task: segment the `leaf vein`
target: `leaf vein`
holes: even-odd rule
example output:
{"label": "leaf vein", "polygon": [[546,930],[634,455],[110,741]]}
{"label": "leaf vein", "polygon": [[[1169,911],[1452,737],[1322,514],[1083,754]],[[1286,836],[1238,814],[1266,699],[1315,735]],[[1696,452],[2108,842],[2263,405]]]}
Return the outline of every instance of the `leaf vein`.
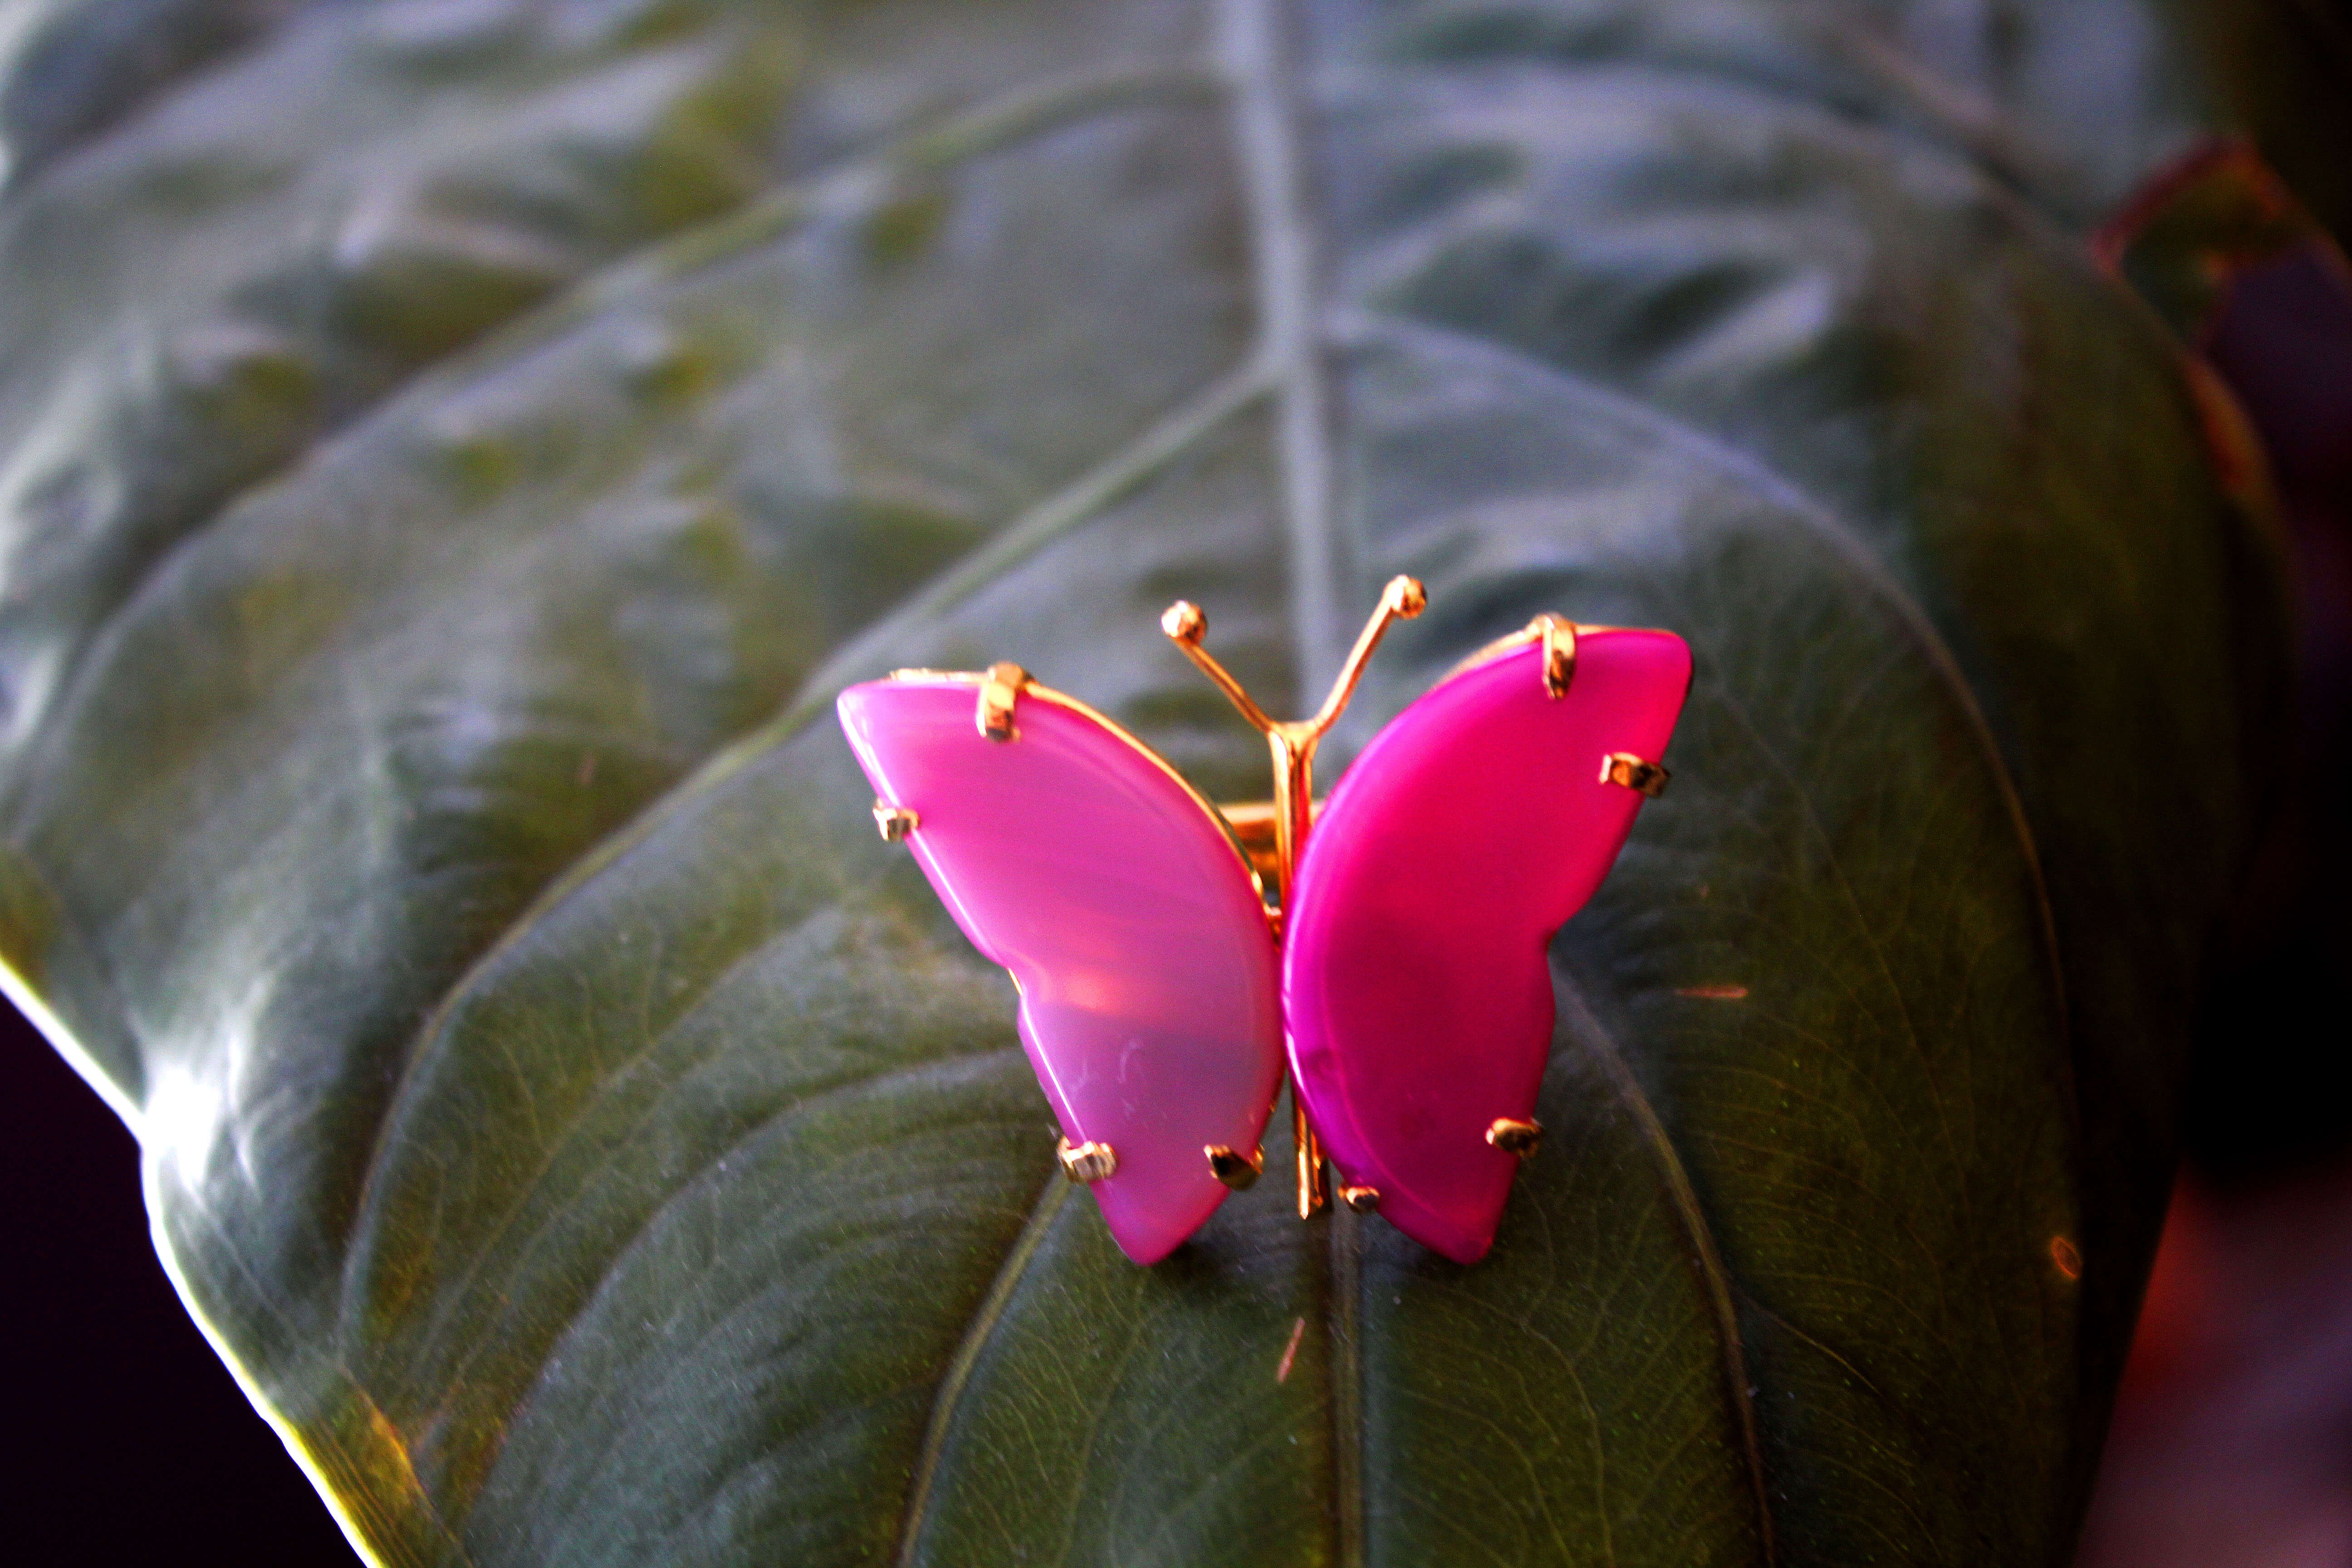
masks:
{"label": "leaf vein", "polygon": [[1049,1176],[1020,1234],[951,1357],[936,1395],[903,1512],[899,1542],[891,1558],[902,1568],[912,1568],[945,1448],[957,1410],[981,1355],[1010,1304],[1067,1195],[1070,1185],[1057,1171]]}

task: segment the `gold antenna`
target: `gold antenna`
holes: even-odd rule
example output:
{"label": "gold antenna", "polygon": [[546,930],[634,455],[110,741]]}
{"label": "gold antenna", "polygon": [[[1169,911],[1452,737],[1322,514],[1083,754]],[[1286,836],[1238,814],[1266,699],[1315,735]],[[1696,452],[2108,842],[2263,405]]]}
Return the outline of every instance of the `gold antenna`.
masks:
{"label": "gold antenna", "polygon": [[[1201,646],[1207,627],[1205,614],[1190,602],[1179,601],[1161,616],[1162,630],[1234,704],[1247,722],[1268,738],[1273,765],[1276,891],[1286,918],[1290,907],[1292,880],[1312,822],[1312,764],[1317,745],[1340,716],[1361,679],[1366,663],[1393,621],[1419,616],[1427,603],[1423,585],[1412,576],[1399,575],[1386,584],[1380,604],[1355,643],[1323,704],[1310,719],[1286,722],[1274,721],[1249,697],[1237,679]],[[1309,1217],[1327,1202],[1321,1150],[1293,1086],[1293,1115],[1300,1217]]]}

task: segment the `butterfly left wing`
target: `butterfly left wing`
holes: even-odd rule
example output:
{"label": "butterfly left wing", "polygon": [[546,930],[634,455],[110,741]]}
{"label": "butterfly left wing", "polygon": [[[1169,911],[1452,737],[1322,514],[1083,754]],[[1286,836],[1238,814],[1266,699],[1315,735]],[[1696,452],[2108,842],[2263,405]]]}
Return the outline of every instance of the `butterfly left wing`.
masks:
{"label": "butterfly left wing", "polygon": [[1284,1003],[1297,1089],[1343,1184],[1377,1194],[1378,1211],[1413,1238],[1465,1264],[1489,1248],[1517,1167],[1510,1149],[1532,1138],[1532,1114],[1552,1035],[1555,1010],[1547,952],[1553,932],[1589,899],[1613,862],[1646,793],[1663,784],[1661,759],[1690,683],[1691,658],[1683,640],[1668,632],[1590,627],[1547,634],[1538,625],[1439,683],[1379,733],[1339,782],[1306,842],[1284,940]]}
{"label": "butterfly left wing", "polygon": [[1080,1164],[1118,1245],[1139,1264],[1157,1261],[1200,1226],[1228,1193],[1205,1152],[1213,1145],[1253,1157],[1281,1078],[1277,961],[1257,883],[1221,817],[1153,752],[1084,704],[1029,682],[973,674],[915,671],[845,690],[836,707],[845,735],[878,795],[877,818],[905,839],[961,929],[984,955],[1011,971],[1020,993],[1018,1032],[1069,1144],[1097,1146]]}

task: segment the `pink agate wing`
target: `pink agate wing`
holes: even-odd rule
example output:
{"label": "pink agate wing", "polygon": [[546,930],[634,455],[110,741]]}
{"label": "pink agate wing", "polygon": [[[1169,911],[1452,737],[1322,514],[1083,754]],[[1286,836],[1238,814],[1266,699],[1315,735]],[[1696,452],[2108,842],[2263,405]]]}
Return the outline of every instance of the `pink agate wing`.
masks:
{"label": "pink agate wing", "polygon": [[908,844],[962,931],[985,956],[1011,971],[1020,993],[1018,1033],[1066,1138],[1111,1145],[1118,1168],[1091,1186],[1117,1244],[1138,1264],[1157,1262],[1197,1228],[1229,1192],[1210,1172],[1205,1146],[1255,1151],[1281,1078],[1277,959],[1258,893],[1239,851],[1206,805],[1153,754],[1087,709],[1032,687],[1014,704],[1015,740],[993,742],[977,729],[975,678],[925,674],[860,685],[843,692],[836,708],[845,734],[881,801],[918,816]]}
{"label": "pink agate wing", "polygon": [[1297,878],[1297,905],[1285,939],[1284,994],[1293,1070],[1311,1120],[1345,1184],[1377,1188],[1380,1213],[1417,1241],[1465,1264],[1489,1249],[1517,1162],[1485,1140],[1496,1119],[1531,1120],[1552,1034],[1555,1007],[1546,953],[1553,934],[1597,889],[1628,835],[1643,796],[1600,775],[1610,753],[1661,759],[1689,684],[1690,654],[1679,637],[1658,631],[1592,629],[1579,633],[1573,677],[1564,698],[1548,694],[1540,638],[1450,678],[1407,708],[1355,761],[1316,820]]}

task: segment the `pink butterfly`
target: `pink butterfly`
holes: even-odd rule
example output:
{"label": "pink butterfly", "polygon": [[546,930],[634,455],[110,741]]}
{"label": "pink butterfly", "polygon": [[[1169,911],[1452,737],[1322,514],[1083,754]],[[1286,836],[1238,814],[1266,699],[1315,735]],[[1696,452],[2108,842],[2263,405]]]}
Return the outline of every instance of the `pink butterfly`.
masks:
{"label": "pink butterfly", "polygon": [[[1420,613],[1420,584],[1393,580],[1320,712],[1295,724],[1270,721],[1201,645],[1203,617],[1180,603],[1162,626],[1270,741],[1276,772],[1274,805],[1219,812],[1150,748],[1105,716],[1003,664],[981,673],[905,670],[843,692],[837,715],[878,797],[875,815],[886,837],[905,840],[967,938],[1015,978],[1021,1037],[1062,1129],[1065,1172],[1092,1187],[1115,1241],[1138,1264],[1162,1258],[1262,1168],[1259,1141],[1287,1066],[1294,1080],[1302,1215],[1320,1204],[1326,1157],[1349,1205],[1376,1211],[1419,1242],[1466,1264],[1490,1248],[1517,1166],[1540,1137],[1532,1115],[1555,1022],[1547,951],[1554,931],[1588,900],[1617,856],[1643,799],[1664,789],[1662,757],[1690,683],[1689,649],[1671,632],[1577,626],[1549,616],[1477,654],[1400,713],[1361,752],[1323,806],[1310,808],[1312,756],[1391,621]],[[1274,872],[1279,904],[1269,908],[1260,866]]]}

